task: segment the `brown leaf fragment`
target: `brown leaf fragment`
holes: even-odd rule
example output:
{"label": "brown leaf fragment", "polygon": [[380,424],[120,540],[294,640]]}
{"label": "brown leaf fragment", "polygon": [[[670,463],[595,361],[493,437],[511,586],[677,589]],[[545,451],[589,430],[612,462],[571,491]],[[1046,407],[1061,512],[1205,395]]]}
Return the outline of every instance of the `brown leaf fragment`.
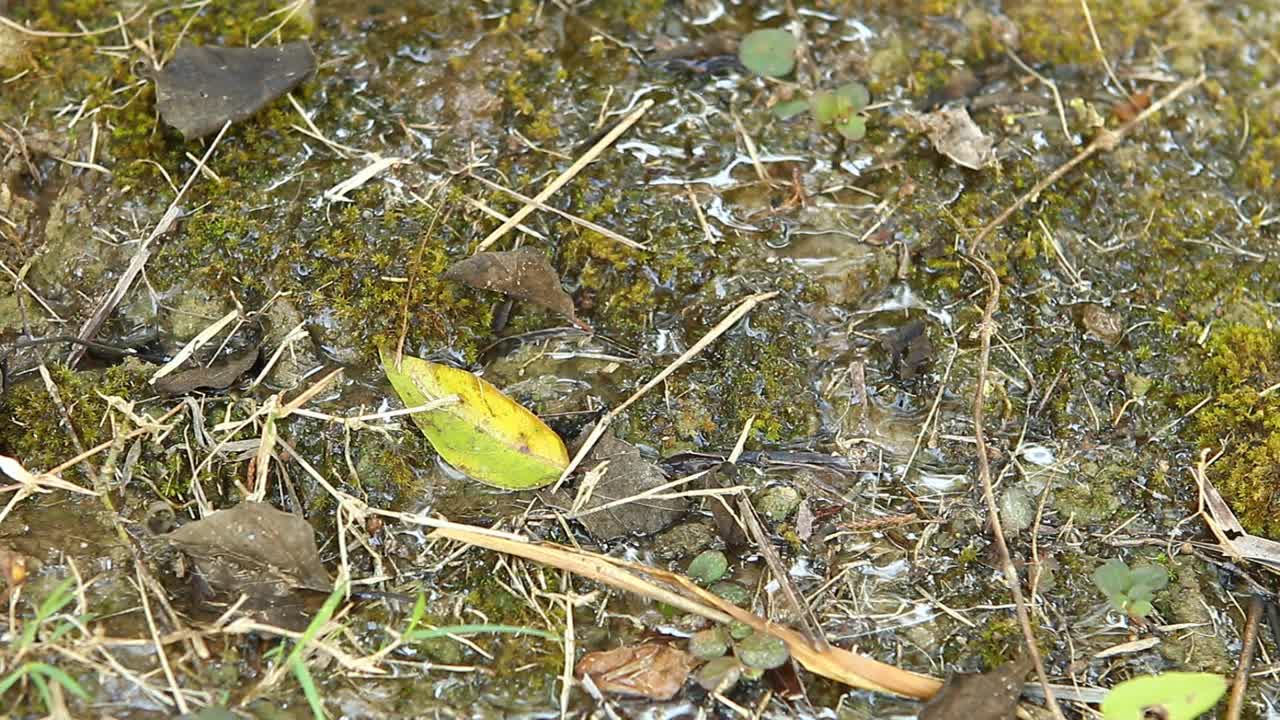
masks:
{"label": "brown leaf fragment", "polygon": [[1081,322],[1087,331],[1108,345],[1116,346],[1123,338],[1125,329],[1123,316],[1094,303],[1085,303],[1081,309]]}
{"label": "brown leaf fragment", "polygon": [[203,519],[189,523],[160,537],[165,538],[190,558],[204,581],[216,592],[244,593],[257,598],[286,596],[297,588],[327,592],[332,589],[332,581],[320,560],[313,528],[300,516],[284,512],[264,503],[242,502],[237,506],[212,513]]}
{"label": "brown leaf fragment", "polygon": [[1031,670],[1032,662],[1028,657],[1020,657],[985,673],[965,673],[953,675],[920,713],[919,720],[953,720],[958,717],[967,720],[1011,720],[1016,717],[1016,710],[1026,675]]}
{"label": "brown leaf fragment", "polygon": [[20,552],[5,546],[0,546],[0,587],[11,589],[24,584],[29,574],[28,557]]}
{"label": "brown leaf fragment", "polygon": [[296,41],[278,47],[236,48],[183,46],[155,77],[157,106],[165,122],[178,129],[187,140],[216,133],[227,122],[238,122],[248,118],[276,99],[296,87],[316,70],[316,58],[307,41]]}
{"label": "brown leaf fragment", "polygon": [[994,142],[982,132],[970,117],[966,109],[953,107],[942,109],[923,115],[921,119],[928,135],[936,150],[960,165],[975,170],[980,170],[994,159]]}
{"label": "brown leaf fragment", "polygon": [[208,367],[198,367],[173,373],[155,381],[154,388],[162,396],[184,395],[199,390],[219,391],[228,389],[257,363],[261,347],[255,344],[235,354],[215,362]]}
{"label": "brown leaf fragment", "polygon": [[589,674],[593,682],[602,691],[608,693],[644,697],[657,700],[669,700],[682,688],[694,666],[693,657],[678,649],[666,645],[652,643],[588,653],[578,662],[575,673],[579,678]]}
{"label": "brown leaf fragment", "polygon": [[[731,501],[731,497],[721,496],[712,496],[706,500],[718,535],[730,550],[745,548],[748,544],[748,540],[744,527],[727,503]],[[705,477],[703,484],[704,489],[721,489],[743,484],[740,467],[736,463],[724,462],[711,470]]]}
{"label": "brown leaf fragment", "polygon": [[927,333],[926,324],[920,320],[913,320],[891,332],[882,339],[882,345],[892,360],[892,370],[903,380],[911,380],[928,368],[933,362],[936,351]]}
{"label": "brown leaf fragment", "polygon": [[[595,540],[606,541],[633,534],[650,534],[664,529],[682,516],[688,505],[685,498],[658,499],[646,498],[593,512],[594,509],[621,499],[635,496],[665,483],[667,479],[661,469],[644,459],[636,447],[609,434],[604,434],[583,461],[583,467],[594,468],[607,461],[603,475],[575,515]],[[554,494],[547,492],[541,493],[545,502],[566,511],[573,507],[575,495],[561,491]],[[588,426],[579,439],[579,443],[591,432]]]}
{"label": "brown leaf fragment", "polygon": [[499,292],[520,300],[528,301],[561,314],[575,324],[586,329],[585,324],[578,320],[571,297],[562,289],[559,278],[544,254],[533,248],[523,247],[513,251],[482,252],[455,263],[443,274],[444,278],[466,284],[477,289]]}

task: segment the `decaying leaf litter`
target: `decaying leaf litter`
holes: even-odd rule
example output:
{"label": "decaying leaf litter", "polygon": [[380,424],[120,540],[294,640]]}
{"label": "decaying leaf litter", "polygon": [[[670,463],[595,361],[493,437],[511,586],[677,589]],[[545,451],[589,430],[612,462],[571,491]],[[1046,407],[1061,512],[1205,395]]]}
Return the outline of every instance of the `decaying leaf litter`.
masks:
{"label": "decaying leaf litter", "polygon": [[[1121,678],[1177,669],[1233,677],[1248,594],[1269,595],[1268,548],[1242,499],[1237,457],[1265,468],[1267,436],[1240,407],[1266,409],[1276,379],[1250,353],[1269,344],[1275,210],[1270,202],[1277,110],[1264,90],[1277,65],[1266,9],[1063,4],[920,8],[703,8],[700,3],[614,7],[336,7],[253,2],[165,8],[29,4],[1,27],[5,168],[0,189],[6,365],[0,445],[11,484],[0,527],[14,614],[23,624],[0,672],[23,713],[56,712],[87,694],[138,715],[194,710],[222,697],[249,714],[295,702],[354,714],[421,715],[480,704],[477,713],[627,711],[656,702],[615,695],[574,662],[596,651],[689,653],[706,664],[662,663],[673,710],[788,717],[836,708],[854,718],[919,712],[919,704],[859,687],[859,657],[888,664],[873,686],[924,697],[949,673],[994,670],[1026,650],[1000,573],[1016,574],[1052,692],[1070,717]],[[445,464],[414,426],[461,403],[445,396],[403,409],[377,363],[379,349],[475,371],[575,445],[553,501],[487,490]],[[350,603],[298,605],[314,625],[298,633],[200,587],[227,584],[226,542],[174,554],[145,527],[158,500],[188,527],[260,502],[310,524],[330,587],[283,568],[286,598],[355,586]],[[318,69],[287,98],[206,117],[211,139],[188,143],[157,116],[149,71],[196,48],[284,47],[307,39]],[[520,248],[546,258],[536,298],[492,286],[522,300],[496,325],[500,296],[447,279],[445,270],[479,253]],[[611,592],[608,558],[566,558],[577,579],[536,538],[706,579],[705,550],[725,553],[723,574],[705,591],[673,574],[614,579],[633,593]],[[1136,599],[1094,584],[1094,572],[1111,560],[1168,569],[1168,588]],[[652,501],[690,508],[665,531],[610,540],[588,512],[646,530]],[[972,120],[967,149],[920,129],[940,98]],[[776,623],[727,640],[723,656],[692,643],[744,611]],[[1230,713],[1271,703],[1268,640]],[[995,552],[978,489],[989,478],[1013,563]],[[752,669],[776,626],[799,665]],[[757,30],[792,54],[786,69],[742,53]],[[628,504],[610,493],[608,460],[644,480]],[[535,563],[477,550],[487,537],[537,550]],[[468,646],[409,628],[421,624],[467,628]],[[1001,300],[983,321],[987,264]],[[246,565],[268,577],[289,563],[260,557]],[[987,472],[975,472],[975,435],[987,444]],[[553,632],[561,641],[508,635],[511,628]],[[947,712],[1001,713],[952,699]],[[189,355],[161,377],[151,361]],[[1027,699],[1046,695],[1032,672]]]}

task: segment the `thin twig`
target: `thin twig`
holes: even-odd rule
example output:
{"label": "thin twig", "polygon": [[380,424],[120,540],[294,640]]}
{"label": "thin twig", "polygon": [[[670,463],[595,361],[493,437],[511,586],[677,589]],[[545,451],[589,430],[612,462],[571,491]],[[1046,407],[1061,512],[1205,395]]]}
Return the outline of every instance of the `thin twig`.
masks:
{"label": "thin twig", "polygon": [[1208,77],[1203,69],[1196,77],[1183,82],[1131,120],[1113,131],[1102,130],[1084,149],[1053,171],[1010,205],[978,232],[972,243],[972,251],[976,252],[986,238],[1002,225],[1016,212],[1076,166],[1100,151],[1110,151],[1128,134],[1140,124],[1188,91],[1202,84]]}
{"label": "thin twig", "polygon": [[1046,85],[1051,91],[1064,135],[1068,142],[1074,144],[1066,118],[1064,105],[1059,91],[1055,82],[1042,75],[1025,63],[1013,52],[1006,48],[1006,55],[1018,65],[1021,69],[1034,77],[1042,84]]}
{"label": "thin twig", "polygon": [[137,574],[138,590],[148,629],[152,639],[154,651],[170,688],[179,712],[185,714],[190,711],[185,697],[179,685],[168,660],[166,651],[160,641],[158,631],[148,598],[148,589],[142,577],[141,559],[139,557],[136,569]]}
{"label": "thin twig", "polygon": [[[571,180],[641,118],[653,104],[653,100],[645,100],[568,168],[536,195],[533,200],[542,204],[552,195]],[[476,253],[487,249],[524,219],[536,209],[533,205],[527,204],[515,212],[509,219],[483,239],[476,248]]]}
{"label": "thin twig", "polygon": [[1094,47],[1099,56],[1107,74],[1111,81],[1121,93],[1128,97],[1128,94],[1116,76],[1102,46],[1093,21],[1087,0],[1080,0],[1081,5]]}
{"label": "thin twig", "polygon": [[997,274],[987,262],[978,256],[965,255],[965,259],[979,269],[988,282],[989,292],[980,328],[980,350],[977,372],[977,379],[972,411],[979,477],[988,514],[988,519],[1006,580],[1015,601],[1015,609],[1028,651],[1044,691],[1046,703],[1056,720],[1066,720],[1050,686],[1031,623],[1019,576],[1013,564],[1004,535],[992,484],[983,422],[992,333],[994,329],[994,314],[999,304],[1001,286]]}
{"label": "thin twig", "polygon": [[1255,594],[1251,597],[1247,613],[1245,626],[1242,635],[1242,646],[1236,674],[1233,683],[1224,720],[1239,720],[1244,706],[1244,698],[1255,656],[1255,650],[1259,624],[1266,601],[1259,595]]}

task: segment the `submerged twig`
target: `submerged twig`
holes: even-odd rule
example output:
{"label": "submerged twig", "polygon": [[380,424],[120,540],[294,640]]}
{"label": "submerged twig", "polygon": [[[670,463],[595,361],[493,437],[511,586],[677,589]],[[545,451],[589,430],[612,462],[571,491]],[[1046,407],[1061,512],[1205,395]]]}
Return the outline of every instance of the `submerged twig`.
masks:
{"label": "submerged twig", "polygon": [[976,267],[986,278],[989,288],[989,292],[980,327],[980,351],[978,361],[976,386],[972,410],[979,479],[981,484],[992,535],[1000,558],[1001,566],[1015,602],[1015,609],[1029,655],[1032,660],[1044,691],[1046,703],[1056,720],[1066,720],[1050,686],[1031,623],[1019,576],[1013,564],[1005,538],[993,489],[983,422],[991,342],[994,326],[993,316],[999,304],[1001,284],[995,270],[982,258],[965,254],[965,259]]}
{"label": "submerged twig", "polygon": [[1203,83],[1208,78],[1203,68],[1197,76],[1183,82],[1128,122],[1113,131],[1102,131],[1081,151],[1049,174],[1005,209],[978,232],[973,241],[971,250],[976,252],[984,240],[1007,221],[1013,214],[1076,166],[1100,151],[1109,151],[1115,148],[1125,136],[1142,123],[1186,92]]}

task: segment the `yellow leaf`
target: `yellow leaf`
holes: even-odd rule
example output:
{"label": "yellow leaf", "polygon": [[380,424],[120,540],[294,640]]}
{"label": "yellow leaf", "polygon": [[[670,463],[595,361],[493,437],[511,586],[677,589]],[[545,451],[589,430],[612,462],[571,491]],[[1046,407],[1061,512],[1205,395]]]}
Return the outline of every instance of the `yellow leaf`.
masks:
{"label": "yellow leaf", "polygon": [[407,356],[402,357],[400,367],[396,368],[394,353],[381,350],[382,360],[387,377],[406,407],[416,407],[450,396],[456,396],[459,401],[440,408],[412,414],[413,419],[443,459],[475,480],[501,488],[515,490],[538,488],[554,482],[568,465],[569,459],[562,439],[532,413],[506,396],[493,385],[469,372]]}

